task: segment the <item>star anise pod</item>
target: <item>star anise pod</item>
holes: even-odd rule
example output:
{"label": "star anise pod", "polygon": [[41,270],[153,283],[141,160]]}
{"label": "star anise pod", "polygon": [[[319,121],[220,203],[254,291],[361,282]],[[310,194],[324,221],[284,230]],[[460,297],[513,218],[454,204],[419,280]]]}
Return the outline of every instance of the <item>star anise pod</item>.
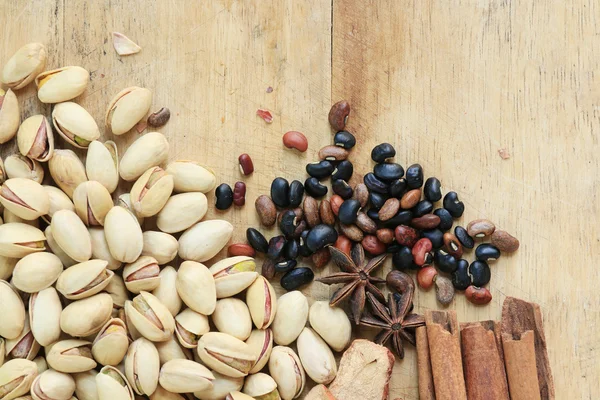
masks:
{"label": "star anise pod", "polygon": [[345,253],[332,246],[329,247],[333,262],[339,267],[341,271],[319,279],[317,280],[326,284],[336,284],[343,283],[345,285],[336,291],[333,295],[330,301],[330,306],[334,306],[350,296],[352,314],[355,324],[359,324],[364,308],[366,301],[366,292],[370,293],[375,298],[385,302],[385,297],[375,284],[385,283],[385,280],[377,277],[369,276],[373,271],[382,264],[386,257],[386,254],[375,257],[366,263],[364,250],[361,244],[356,244],[351,251],[351,258]]}

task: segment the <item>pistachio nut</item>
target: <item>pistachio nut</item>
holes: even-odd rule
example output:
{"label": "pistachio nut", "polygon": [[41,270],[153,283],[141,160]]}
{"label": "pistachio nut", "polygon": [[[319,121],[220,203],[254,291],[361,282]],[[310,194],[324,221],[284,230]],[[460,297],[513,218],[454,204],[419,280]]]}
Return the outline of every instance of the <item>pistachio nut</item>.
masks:
{"label": "pistachio nut", "polygon": [[97,386],[95,378],[98,372],[94,370],[89,371],[81,372],[82,373],[72,374],[76,385],[75,394],[78,400],[98,400]]}
{"label": "pistachio nut", "polygon": [[163,232],[155,231],[145,231],[143,234],[143,243],[142,256],[150,256],[156,259],[157,262],[160,266],[166,264],[173,260],[177,254],[178,246],[178,240],[171,235]]}
{"label": "pistachio nut", "polygon": [[118,201],[118,205],[124,208],[134,215],[140,226],[142,226],[144,222],[145,218],[140,216],[136,215],[135,211],[131,202],[131,197],[129,193],[124,193],[119,196]]}
{"label": "pistachio nut", "polygon": [[115,274],[108,284],[104,289],[108,294],[110,294],[113,300],[113,309],[120,309],[124,307],[125,301],[129,299],[128,293],[123,279],[119,274]]}
{"label": "pistachio nut", "polygon": [[150,108],[152,100],[152,92],[148,89],[133,86],[125,89],[118,93],[110,102],[106,113],[105,122],[106,127],[115,135],[121,135],[132,129],[147,113]]}
{"label": "pistachio nut", "polygon": [[206,261],[217,255],[231,238],[233,231],[233,226],[228,221],[222,220],[210,220],[197,223],[183,233],[179,239],[179,256],[185,260],[190,260],[200,262]]}
{"label": "pistachio nut", "polygon": [[160,278],[160,282],[158,287],[152,291],[152,294],[158,298],[167,308],[173,316],[176,316],[179,312],[182,306],[182,301],[177,292],[176,286],[177,272],[172,266],[167,266],[161,270],[159,274]]}
{"label": "pistachio nut", "polygon": [[188,160],[177,160],[168,164],[166,170],[169,174],[173,175],[174,181],[174,188],[175,192],[196,192],[207,193],[214,189],[216,185],[216,177],[214,171],[209,168],[203,166],[197,162]]}
{"label": "pistachio nut", "polygon": [[13,91],[9,89],[6,91],[0,88],[0,144],[4,144],[13,138],[17,132],[20,122],[20,113],[17,98]]}
{"label": "pistachio nut", "polygon": [[40,43],[28,43],[17,50],[5,64],[2,75],[2,80],[7,86],[16,90],[20,89],[24,87],[34,80],[37,75],[44,69],[46,61],[46,49],[44,45]]}
{"label": "pistachio nut", "polygon": [[193,359],[193,355],[189,349],[182,347],[174,335],[172,335],[167,341],[155,343],[157,349],[159,354],[160,364],[162,365],[170,360],[177,359]]}
{"label": "pistachio nut", "polygon": [[[134,340],[138,339],[142,336],[137,329],[133,324],[125,311],[125,306],[123,306],[123,308],[118,309],[117,313],[117,317],[125,322],[129,336],[132,340]],[[114,306],[113,308],[113,314],[114,312]],[[127,302],[128,300],[124,301]]]}
{"label": "pistachio nut", "polygon": [[189,398],[186,395],[170,392],[158,385],[156,391],[151,395],[149,397],[150,400],[186,400]]}
{"label": "pistachio nut", "polygon": [[65,268],[67,268],[77,263],[77,262],[67,255],[58,244],[54,238],[50,224],[45,229],[44,233],[50,249],[61,261]]}
{"label": "pistachio nut", "polygon": [[277,296],[271,284],[262,276],[258,276],[254,282],[248,289],[246,295],[246,301],[255,326],[259,329],[264,329],[270,326],[274,319],[277,311]]}
{"label": "pistachio nut", "polygon": [[0,367],[4,364],[5,356],[5,339],[1,337],[0,338]]}
{"label": "pistachio nut", "polygon": [[8,210],[17,216],[26,220],[34,220],[43,215],[48,213],[50,204],[48,195],[41,185],[33,180],[22,178],[13,178],[5,181],[0,190],[0,203]]}
{"label": "pistachio nut", "polygon": [[5,183],[3,182],[7,179],[7,175],[5,169],[4,164],[1,158],[0,159],[0,184]]}
{"label": "pistachio nut", "polygon": [[100,293],[89,297],[75,301],[66,306],[61,314],[60,320],[60,324],[62,331],[74,337],[85,337],[96,334],[111,317],[112,307],[112,297],[106,293]]}
{"label": "pistachio nut", "polygon": [[81,183],[75,190],[73,194],[73,200],[76,212],[85,225],[90,226],[102,226],[104,223],[104,219],[109,210],[113,207],[113,203],[111,195],[105,187],[100,183],[96,181],[87,181]]}
{"label": "pistachio nut", "polygon": [[90,297],[102,291],[107,286],[114,276],[114,272],[107,269],[107,261],[96,259],[91,260],[76,264],[62,272],[59,277],[56,284],[56,289],[66,298],[70,300],[78,300]]}
{"label": "pistachio nut", "polygon": [[6,340],[5,349],[5,353],[8,357],[13,359],[18,358],[32,360],[36,357],[40,349],[39,343],[35,340],[30,327],[29,319],[26,315],[24,327],[22,331],[17,338]]}
{"label": "pistachio nut", "polygon": [[68,256],[77,261],[81,262],[89,260],[92,255],[91,239],[88,230],[77,214],[69,210],[59,210],[54,215],[51,222],[52,235],[58,245]]}
{"label": "pistachio nut", "polygon": [[1,366],[0,367],[0,398],[7,400],[11,400],[28,393],[37,374],[37,365],[32,361],[24,359],[14,359],[8,361]]}
{"label": "pistachio nut", "polygon": [[91,347],[91,343],[87,341],[75,339],[68,339],[56,342],[46,348],[46,361],[51,368],[60,372],[69,373],[75,373],[88,371],[94,369],[97,365],[92,356]]}
{"label": "pistachio nut", "polygon": [[305,373],[300,360],[296,353],[290,347],[280,346],[276,346],[273,350],[269,362],[269,372],[276,383],[282,400],[291,400],[297,398],[302,394],[306,381]]}
{"label": "pistachio nut", "polygon": [[50,369],[48,369],[37,376],[33,382],[31,389],[31,395],[34,400],[69,400],[74,393],[76,388],[75,380],[70,375]]}
{"label": "pistachio nut", "polygon": [[126,286],[129,291],[136,294],[140,293],[142,291],[150,291],[155,289],[160,284],[160,269],[157,262],[153,257],[145,256],[140,256],[135,262],[125,265],[123,272],[123,278]]}
{"label": "pistachio nut", "polygon": [[244,393],[237,391],[231,391],[225,398],[225,400],[256,400],[255,398]]}
{"label": "pistachio nut", "polygon": [[160,364],[158,351],[152,342],[144,338],[139,338],[132,343],[129,347],[125,361],[125,374],[133,390],[139,395],[149,395],[155,391],[158,383]]}
{"label": "pistachio nut", "polygon": [[36,252],[40,252],[45,250],[45,236],[38,228],[22,223],[5,223],[0,226],[0,256],[15,258],[21,258],[29,254]]}
{"label": "pistachio nut", "polygon": [[84,165],[76,154],[72,150],[64,149],[56,149],[53,156],[48,163],[48,167],[51,175],[56,184],[71,198],[73,198],[73,193],[76,187],[81,183],[87,181],[87,178]]}
{"label": "pistachio nut", "polygon": [[206,400],[222,400],[231,392],[241,390],[243,386],[244,378],[240,377],[234,378],[226,376],[215,371],[211,371],[214,377],[212,381],[212,387],[204,390],[194,392],[194,396],[199,399]]}
{"label": "pistachio nut", "polygon": [[43,346],[47,346],[55,342],[59,339],[61,333],[60,324],[60,318],[62,311],[62,305],[55,287],[49,287],[31,295],[29,299],[29,321],[32,333],[37,342]]}
{"label": "pistachio nut", "polygon": [[324,340],[310,328],[305,327],[297,339],[297,344],[298,354],[304,369],[311,379],[317,383],[328,384],[334,379],[337,373],[337,365],[333,353]]}
{"label": "pistachio nut", "polygon": [[[31,226],[37,228],[39,228],[39,219],[27,220],[20,217],[16,215],[9,210],[5,208],[4,207],[3,213],[4,220],[3,223],[23,223]],[[0,208],[3,208],[3,207],[0,202]]]}
{"label": "pistachio nut", "polygon": [[253,397],[257,400],[280,400],[281,398],[278,391],[276,382],[271,376],[264,373],[257,373],[247,377],[244,383],[243,392]]}
{"label": "pistachio nut", "polygon": [[25,325],[26,314],[23,302],[17,291],[7,282],[3,280],[0,280],[0,314],[2,317],[2,322],[0,325],[0,336],[6,339],[16,339],[21,333]]}
{"label": "pistachio nut", "polygon": [[214,279],[208,268],[199,262],[189,261],[185,261],[180,265],[177,276],[176,284],[177,292],[184,303],[190,308],[195,311],[205,315],[210,315],[214,312],[216,305],[216,292]]}
{"label": "pistachio nut", "polygon": [[42,185],[47,194],[49,199],[49,212],[41,217],[50,225],[52,217],[57,211],[65,209],[71,211],[75,211],[75,207],[73,203],[69,197],[60,189],[56,187],[48,185]]}
{"label": "pistachio nut", "polygon": [[80,95],[85,91],[90,79],[89,72],[84,68],[77,66],[68,66],[52,70],[41,72],[35,79],[35,83],[37,87],[39,100],[43,103],[59,103],[68,101]]}
{"label": "pistachio nut", "polygon": [[30,254],[24,257],[17,263],[13,272],[13,277],[12,282],[15,287],[23,292],[30,293],[38,292],[54,284],[63,270],[63,266],[59,258],[54,254],[46,252],[39,252]]}
{"label": "pistachio nut", "polygon": [[274,340],[277,344],[286,346],[295,341],[305,326],[308,318],[309,309],[307,297],[299,291],[291,291],[278,298],[278,308],[272,326]]}
{"label": "pistachio nut", "polygon": [[119,171],[118,150],[116,144],[112,141],[107,141],[103,143],[95,139],[89,144],[87,154],[85,168],[88,179],[99,182],[111,193],[115,191],[118,185],[119,177]]}
{"label": "pistachio nut", "polygon": [[188,308],[184,310],[175,317],[175,334],[181,345],[186,348],[196,348],[200,337],[210,331],[209,321],[207,316],[196,312]]}
{"label": "pistachio nut", "polygon": [[8,280],[11,276],[16,265],[16,263],[20,260],[17,258],[11,258],[3,256],[0,256],[0,280]]}
{"label": "pistachio nut", "polygon": [[48,370],[48,367],[44,356],[38,356],[32,361],[37,364],[38,374],[40,374],[45,371]]}
{"label": "pistachio nut", "polygon": [[317,301],[312,304],[309,313],[309,319],[310,325],[333,350],[339,352],[343,351],[351,341],[352,327],[349,318],[343,309],[334,306],[330,306],[328,301]]}
{"label": "pistachio nut", "polygon": [[72,102],[64,102],[55,105],[52,114],[52,120],[55,130],[70,144],[79,148],[88,148],[89,144],[100,136],[100,132],[94,119],[83,107],[76,103]]}
{"label": "pistachio nut", "polygon": [[248,345],[242,341],[228,334],[219,332],[208,332],[199,339],[197,350],[198,355],[203,363],[214,370],[227,376],[234,377],[242,377],[248,375],[256,359],[253,353]]}
{"label": "pistachio nut", "polygon": [[125,302],[125,310],[127,317],[132,323],[142,336],[149,340],[157,342],[168,340],[174,334],[175,325],[173,317],[165,306],[152,294],[142,290],[133,300]]}
{"label": "pistachio nut", "polygon": [[161,167],[151,167],[139,177],[133,186],[130,192],[130,198],[136,214],[143,217],[147,217],[155,215],[162,209],[172,193],[173,185],[173,177],[165,172]]}
{"label": "pistachio nut", "polygon": [[261,330],[255,329],[251,332],[250,337],[246,340],[246,344],[248,345],[255,356],[256,360],[250,372],[251,374],[259,372],[267,363],[270,357],[273,346],[273,336],[271,328]]}
{"label": "pistachio nut", "polygon": [[53,157],[54,149],[54,138],[50,124],[45,116],[37,114],[30,117],[23,121],[18,130],[17,135],[17,142],[20,153],[25,156],[44,163]]}
{"label": "pistachio nut", "polygon": [[92,258],[99,259],[107,261],[107,268],[111,270],[115,270],[121,268],[122,262],[114,258],[110,252],[106,239],[105,234],[105,230],[101,227],[89,227],[88,231],[90,235],[92,246]]}
{"label": "pistachio nut", "polygon": [[213,314],[212,315],[212,320],[216,327],[221,332],[226,333],[243,341],[245,341],[249,337],[252,330],[252,322],[247,305],[241,300],[234,298],[227,298],[218,300]]}
{"label": "pistachio nut", "polygon": [[217,298],[231,297],[241,292],[251,285],[259,275],[255,270],[256,266],[253,258],[245,256],[237,256],[220,260],[209,268],[214,278]]}
{"label": "pistachio nut", "polygon": [[169,361],[162,366],[160,370],[159,380],[161,387],[174,393],[184,393],[200,391],[209,389],[213,387],[212,382],[215,378],[211,371],[204,366],[191,360],[186,360],[179,359]]}
{"label": "pistachio nut", "polygon": [[126,151],[121,160],[119,170],[120,175],[124,180],[129,181],[135,180],[151,167],[160,165],[167,161],[169,149],[169,145],[165,136],[158,132],[150,132],[142,136],[132,143]]}
{"label": "pistachio nut", "polygon": [[104,366],[95,377],[98,396],[98,400],[134,400],[135,398],[132,389],[124,375],[116,368],[112,366]]}
{"label": "pistachio nut", "polygon": [[44,177],[44,171],[41,165],[37,160],[24,156],[19,153],[13,154],[7,157],[4,162],[4,166],[7,178],[23,178],[30,179],[41,184]]}
{"label": "pistachio nut", "polygon": [[127,329],[124,321],[118,318],[110,318],[104,325],[97,334],[92,345],[92,354],[95,360],[102,365],[110,365],[117,366],[124,358],[129,346],[129,339],[127,335]]}
{"label": "pistachio nut", "polygon": [[168,233],[174,233],[184,231],[202,219],[205,215],[208,208],[206,196],[202,193],[198,192],[192,192],[188,193],[183,193],[171,196],[162,209],[157,215],[157,227],[162,231]]}
{"label": "pistachio nut", "polygon": [[141,228],[134,215],[126,209],[119,206],[114,206],[108,213],[105,218],[104,229],[106,239],[110,252],[114,259],[122,262],[131,263],[138,259],[143,248],[143,237]]}

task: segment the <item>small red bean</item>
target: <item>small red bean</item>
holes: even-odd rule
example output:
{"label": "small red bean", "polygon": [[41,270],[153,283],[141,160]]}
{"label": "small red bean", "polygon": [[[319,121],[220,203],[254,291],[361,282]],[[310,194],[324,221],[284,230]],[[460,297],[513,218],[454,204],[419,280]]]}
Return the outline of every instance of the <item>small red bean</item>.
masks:
{"label": "small red bean", "polygon": [[330,199],[330,203],[333,213],[337,216],[339,212],[339,209],[341,205],[344,201],[342,197],[338,195],[332,195]]}
{"label": "small red bean", "polygon": [[233,201],[233,203],[237,206],[244,206],[245,204],[246,187],[245,183],[241,182],[236,182],[234,186]]}
{"label": "small red bean", "polygon": [[289,131],[283,135],[283,143],[287,148],[299,150],[297,151],[301,152],[305,152],[308,148],[308,141],[304,134],[300,132],[296,131]]}
{"label": "small red bean", "polygon": [[433,286],[438,273],[435,267],[431,266],[427,266],[420,269],[417,274],[417,282],[419,286],[425,290],[429,290]]}
{"label": "small red bean", "polygon": [[431,258],[432,242],[426,238],[422,238],[416,242],[412,249],[412,252],[415,264],[419,266],[422,266],[431,262],[432,256]]}
{"label": "small red bean", "polygon": [[386,248],[385,244],[380,241],[376,236],[372,235],[365,235],[361,243],[365,251],[369,253],[374,256],[382,254],[385,252]]}
{"label": "small red bean", "polygon": [[334,245],[334,247],[350,256],[350,254],[352,246],[352,242],[350,239],[343,235],[339,235]]}
{"label": "small red bean", "polygon": [[481,288],[470,285],[465,291],[465,296],[468,300],[474,304],[481,305],[489,303],[492,299],[492,295],[490,291],[486,288]]}
{"label": "small red bean", "polygon": [[228,256],[232,257],[235,256],[242,256],[255,257],[256,253],[256,252],[249,244],[241,243],[237,243],[229,246],[227,250]]}
{"label": "small red bean", "polygon": [[254,169],[253,163],[252,160],[248,154],[245,153],[240,155],[238,159],[239,163],[239,166],[240,170],[243,175],[249,175],[253,173]]}

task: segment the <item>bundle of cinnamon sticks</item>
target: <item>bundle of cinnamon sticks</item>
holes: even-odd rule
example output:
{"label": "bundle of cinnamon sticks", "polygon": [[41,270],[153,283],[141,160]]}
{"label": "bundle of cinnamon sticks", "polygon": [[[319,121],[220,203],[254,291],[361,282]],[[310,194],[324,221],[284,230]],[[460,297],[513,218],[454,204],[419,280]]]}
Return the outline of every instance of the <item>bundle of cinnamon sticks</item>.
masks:
{"label": "bundle of cinnamon sticks", "polygon": [[429,311],[425,314],[426,326],[418,328],[416,333],[417,341],[419,392],[421,400],[460,400],[464,399],[475,400],[546,400],[555,398],[553,381],[548,358],[540,308],[537,304],[531,303],[508,296],[503,305],[501,322],[487,321],[464,323],[458,324],[455,311]]}

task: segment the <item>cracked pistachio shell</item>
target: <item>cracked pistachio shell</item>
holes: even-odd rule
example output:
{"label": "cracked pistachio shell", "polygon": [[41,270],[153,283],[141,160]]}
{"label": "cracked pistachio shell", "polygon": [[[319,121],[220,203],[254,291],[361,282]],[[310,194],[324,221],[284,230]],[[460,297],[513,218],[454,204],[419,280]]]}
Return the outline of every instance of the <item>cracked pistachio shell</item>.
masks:
{"label": "cracked pistachio shell", "polygon": [[40,344],[35,339],[32,333],[29,322],[29,318],[26,316],[24,327],[22,331],[18,337],[13,339],[6,339],[5,354],[11,358],[18,358],[32,360],[36,357],[40,349]]}
{"label": "cracked pistachio shell", "polygon": [[259,372],[267,363],[270,357],[273,346],[273,336],[271,328],[268,328],[263,330],[255,329],[251,332],[250,337],[246,340],[246,344],[248,345],[255,356],[256,360],[250,372],[251,374]]}
{"label": "cracked pistachio shell", "polygon": [[50,249],[61,261],[65,268],[67,268],[77,263],[78,262],[74,260],[65,253],[56,242],[52,233],[51,225],[48,225],[44,232],[48,245]]}
{"label": "cracked pistachio shell", "polygon": [[12,258],[1,256],[0,257],[0,280],[8,280],[11,276],[16,265],[16,263],[20,260],[17,258]]}
{"label": "cracked pistachio shell", "polygon": [[196,312],[188,308],[184,310],[175,317],[175,334],[181,345],[186,348],[196,348],[199,338],[204,334],[210,331],[209,321],[207,316]]}
{"label": "cracked pistachio shell", "polygon": [[41,184],[44,177],[44,171],[40,163],[36,160],[24,156],[20,154],[12,154],[5,159],[4,166],[6,173],[6,177],[11,178],[23,178],[30,179]]}
{"label": "cracked pistachio shell", "polygon": [[106,239],[111,255],[117,260],[127,263],[131,263],[138,259],[143,249],[143,236],[141,228],[134,215],[126,209],[119,206],[114,206],[108,213],[105,218],[104,229]]}
{"label": "cracked pistachio shell", "polygon": [[306,372],[311,379],[317,383],[328,385],[335,377],[337,373],[337,365],[333,353],[324,340],[310,328],[306,327],[298,337],[297,342],[298,355]]}
{"label": "cracked pistachio shell", "polygon": [[124,180],[129,181],[135,180],[151,167],[160,165],[167,161],[168,157],[169,147],[168,141],[164,135],[158,132],[149,132],[133,142],[126,151],[121,160],[119,170],[120,175]]}
{"label": "cracked pistachio shell", "polygon": [[143,244],[142,255],[154,257],[159,265],[163,265],[168,263],[174,259],[177,254],[178,246],[178,241],[173,236],[163,232],[155,231],[147,231],[143,233]]}
{"label": "cracked pistachio shell", "polygon": [[121,267],[122,263],[114,258],[110,252],[107,241],[106,240],[104,228],[100,227],[89,227],[88,231],[90,235],[92,246],[92,258],[97,259],[103,260],[107,261],[107,268],[111,270],[115,270]]}
{"label": "cracked pistachio shell", "polygon": [[13,178],[5,181],[0,190],[0,202],[5,208],[19,217],[26,220],[33,220],[48,213],[50,204],[48,195],[41,185],[33,180],[22,178]]}
{"label": "cracked pistachio shell", "polygon": [[278,298],[278,309],[271,327],[273,331],[274,340],[277,344],[286,346],[296,340],[305,326],[308,318],[309,309],[307,297],[299,291],[291,291]]}
{"label": "cracked pistachio shell", "polygon": [[14,359],[8,361],[1,366],[0,367],[0,392],[3,400],[11,400],[28,393],[38,373],[36,364],[32,361],[23,359]]}
{"label": "cracked pistachio shell", "polygon": [[237,391],[231,391],[225,398],[225,400],[256,400],[255,398],[244,393]]}
{"label": "cracked pistachio shell", "polygon": [[53,125],[57,132],[70,144],[79,148],[88,148],[89,144],[100,136],[98,127],[94,119],[83,107],[76,103],[72,102],[65,102],[55,105],[52,114],[52,119]]}
{"label": "cracked pistachio shell", "polygon": [[0,184],[4,183],[4,182],[7,178],[7,174],[5,170],[4,163],[0,157]]}
{"label": "cracked pistachio shell", "polygon": [[54,149],[54,138],[50,124],[46,117],[38,114],[30,117],[23,121],[18,130],[17,135],[17,142],[20,153],[25,156],[44,163],[53,157]]}
{"label": "cracked pistachio shell", "polygon": [[98,396],[98,400],[134,400],[135,397],[131,387],[123,374],[116,368],[112,366],[104,366],[95,377]]}
{"label": "cracked pistachio shell", "polygon": [[102,365],[111,365],[116,366],[123,360],[127,352],[129,345],[129,339],[127,335],[127,329],[125,324],[120,318],[111,318],[101,329],[96,336],[92,345],[92,354],[95,360]]}
{"label": "cracked pistachio shell", "polygon": [[60,324],[60,316],[62,312],[62,305],[55,287],[49,287],[31,295],[29,299],[29,321],[33,335],[37,342],[43,346],[47,346],[59,339],[61,333]]}
{"label": "cracked pistachio shell", "polygon": [[216,177],[214,171],[211,169],[203,166],[197,162],[188,160],[179,160],[168,163],[166,170],[169,174],[173,175],[174,181],[174,190],[177,192],[196,192],[207,193],[214,189],[216,185]]}
{"label": "cracked pistachio shell", "polygon": [[129,347],[125,361],[125,374],[133,390],[139,395],[148,395],[154,392],[158,384],[160,364],[158,351],[152,342],[144,338],[140,338],[132,342]]}
{"label": "cracked pistachio shell", "polygon": [[161,365],[172,359],[193,359],[193,355],[189,349],[182,347],[174,335],[172,335],[167,341],[155,343],[156,347],[158,351]]}
{"label": "cracked pistachio shell", "polygon": [[75,190],[73,194],[73,201],[77,214],[85,225],[90,226],[102,226],[106,215],[113,206],[112,197],[106,188],[100,183],[96,181],[87,181],[81,183]]}
{"label": "cracked pistachio shell", "polygon": [[46,192],[48,196],[50,205],[49,210],[47,214],[41,217],[50,225],[52,217],[58,210],[66,210],[75,211],[75,207],[73,203],[69,197],[60,189],[53,186],[47,185],[42,186]]}
{"label": "cracked pistachio shell", "polygon": [[198,262],[203,262],[209,260],[219,253],[231,238],[233,231],[233,225],[227,221],[223,220],[210,220],[197,223],[182,234],[179,240],[179,256],[185,260],[190,260]]}
{"label": "cracked pistachio shell", "polygon": [[133,208],[131,201],[130,193],[124,193],[119,196],[118,201],[118,205],[124,208],[134,215],[134,216],[138,222],[139,225],[142,226],[144,222],[145,218],[137,215],[136,214]]}
{"label": "cracked pistachio shell", "polygon": [[17,50],[5,64],[2,75],[2,80],[7,86],[16,90],[20,89],[32,82],[39,73],[43,71],[46,63],[46,49],[44,45],[40,43],[28,43]]}
{"label": "cracked pistachio shell", "polygon": [[52,234],[57,244],[68,256],[77,261],[81,262],[89,260],[92,255],[92,248],[90,235],[86,227],[77,214],[69,210],[59,210],[53,216],[51,224]]}
{"label": "cracked pistachio shell", "polygon": [[12,282],[15,287],[20,290],[27,293],[35,293],[53,285],[60,275],[63,270],[63,265],[58,257],[52,253],[44,252],[30,254],[24,257],[17,263],[13,272],[13,278]]}
{"label": "cracked pistachio shell", "polygon": [[145,256],[140,256],[135,262],[125,265],[123,272],[123,277],[126,286],[129,291],[136,294],[140,293],[140,291],[150,291],[155,289],[160,284],[160,269],[157,262],[153,257]]}
{"label": "cracked pistachio shell", "polygon": [[48,167],[51,175],[56,184],[71,198],[73,198],[73,193],[76,187],[83,182],[87,181],[86,173],[83,164],[76,154],[72,150],[64,149],[56,149],[48,164]]}
{"label": "cracked pistachio shell", "polygon": [[203,363],[214,370],[227,376],[234,377],[242,377],[248,375],[256,358],[248,345],[242,341],[230,335],[219,332],[208,332],[199,339],[197,350],[198,355]]}
{"label": "cracked pistachio shell", "polygon": [[94,370],[83,372],[72,375],[75,381],[76,386],[75,393],[78,400],[98,400],[97,388],[95,378],[98,372]]}
{"label": "cracked pistachio shell", "polygon": [[[37,228],[39,228],[39,219],[27,220],[20,217],[16,215],[9,210],[5,208],[4,209],[3,211],[4,223],[23,223],[31,226]],[[2,207],[1,203],[0,202],[0,207]]]}
{"label": "cracked pistachio shell", "polygon": [[66,339],[54,343],[46,348],[46,360],[49,367],[55,370],[66,373],[75,373],[88,371],[94,369],[97,364],[92,357],[91,347],[91,343],[85,340],[73,339]]}
{"label": "cracked pistachio shell", "polygon": [[160,282],[157,288],[152,291],[152,294],[158,298],[167,308],[173,316],[177,315],[181,309],[183,303],[177,292],[176,286],[177,272],[172,266],[166,266],[159,272]]}
{"label": "cracked pistachio shell", "polygon": [[210,315],[214,312],[216,305],[216,292],[214,279],[208,268],[199,262],[189,261],[185,261],[180,265],[177,276],[176,284],[177,292],[184,303],[190,308],[195,311],[205,315]]}
{"label": "cracked pistachio shell", "polygon": [[334,351],[340,352],[344,350],[350,342],[352,331],[351,323],[347,315],[343,309],[334,306],[330,306],[328,301],[317,301],[312,304],[309,313],[309,319],[310,325]]}
{"label": "cracked pistachio shell", "polygon": [[0,255],[13,258],[21,258],[31,253],[44,251],[46,249],[44,244],[45,238],[44,234],[39,229],[23,223],[5,223],[0,226]]}
{"label": "cracked pistachio shell", "polygon": [[197,192],[192,192],[188,193],[183,193],[171,196],[162,209],[157,215],[157,227],[162,231],[168,233],[174,233],[184,231],[202,219],[206,214],[208,208],[207,199],[203,193]]}
{"label": "cracked pistachio shell", "polygon": [[6,339],[16,339],[21,333],[25,325],[25,321],[26,317],[24,304],[21,298],[15,289],[7,282],[3,280],[0,280],[0,314],[2,317],[2,322],[0,325],[0,335]]}
{"label": "cracked pistachio shell", "polygon": [[117,274],[115,274],[104,289],[112,298],[113,302],[113,309],[120,309],[124,307],[125,301],[129,300],[129,295],[122,277]]}
{"label": "cracked pistachio shell", "polygon": [[212,382],[215,378],[211,371],[203,365],[190,360],[172,360],[164,364],[160,370],[159,381],[161,386],[169,391],[176,393],[186,393],[200,391],[209,389],[213,387]]}
{"label": "cracked pistachio shell", "polygon": [[116,144],[112,141],[107,141],[103,143],[95,139],[89,144],[87,154],[85,168],[88,179],[99,182],[111,193],[115,191],[118,185],[119,179],[119,171],[118,150]]}
{"label": "cracked pistachio shell", "polygon": [[172,193],[173,187],[173,177],[165,172],[161,167],[151,167],[139,177],[133,186],[130,192],[130,197],[134,209],[137,214],[143,217],[147,217],[155,215],[163,208]]}
{"label": "cracked pistachio shell", "polygon": [[264,329],[270,326],[274,319],[277,309],[277,296],[271,284],[262,276],[258,276],[254,282],[249,287],[246,294],[246,301],[255,326],[259,329]]}
{"label": "cracked pistachio shell", "polygon": [[125,89],[120,92],[110,101],[105,118],[105,122],[107,129],[111,130],[114,135],[122,135],[130,130],[146,115],[150,108],[152,100],[152,92],[148,89],[133,86]]}
{"label": "cracked pistachio shell", "polygon": [[249,337],[252,330],[252,322],[247,305],[241,300],[234,298],[225,298],[217,301],[216,307],[212,317],[213,322],[218,330],[221,332],[229,334],[243,341],[245,341]]}
{"label": "cracked pistachio shell", "polygon": [[154,296],[150,293],[143,291],[131,301],[125,302],[125,310],[127,317],[143,337],[154,342],[159,342],[167,340],[173,335],[175,327],[174,319],[167,308]]}
{"label": "cracked pistachio shell", "polygon": [[[136,340],[142,336],[133,324],[125,311],[125,306],[122,307],[124,308],[118,309],[117,313],[117,317],[123,320],[127,326],[127,330],[129,335],[132,340]],[[126,302],[128,301],[127,299]],[[114,307],[113,310],[114,312]]]}
{"label": "cracked pistachio shell", "polygon": [[107,261],[96,259],[91,260],[76,264],[61,273],[56,284],[56,289],[66,298],[70,300],[78,300],[90,297],[100,292],[107,286],[114,276],[114,272],[110,270],[106,269],[107,265]]}
{"label": "cracked pistachio shell", "polygon": [[41,72],[35,79],[35,83],[37,87],[39,100],[43,103],[59,103],[68,101],[80,95],[85,91],[90,79],[89,72],[84,68],[77,66],[68,66],[52,70]]}
{"label": "cracked pistachio shell", "polygon": [[96,334],[111,317],[112,307],[112,297],[106,293],[101,293],[90,297],[72,302],[63,309],[60,319],[60,324],[62,331],[74,337],[85,337]]}
{"label": "cracked pistachio shell", "polygon": [[275,380],[271,376],[264,373],[257,373],[247,377],[244,383],[243,393],[247,394],[256,398],[268,400],[279,400],[280,398]]}
{"label": "cracked pistachio shell", "polygon": [[213,387],[211,388],[200,391],[194,392],[194,396],[199,399],[206,400],[222,400],[231,392],[240,390],[243,386],[244,381],[243,377],[234,378],[226,376],[215,371],[213,371],[214,380],[212,380]]}
{"label": "cracked pistachio shell", "polygon": [[276,346],[273,350],[269,362],[269,372],[277,384],[278,390],[282,400],[291,400],[300,396],[304,388],[306,381],[305,373],[300,360],[296,353],[290,347],[280,346]]}
{"label": "cracked pistachio shell", "polygon": [[71,398],[75,391],[76,385],[74,380],[70,375],[50,369],[48,369],[36,377],[31,388],[31,393],[33,400],[66,400]]}
{"label": "cracked pistachio shell", "polygon": [[224,298],[233,296],[241,292],[251,285],[259,274],[255,270],[256,266],[253,258],[245,256],[237,256],[223,259],[212,265],[209,269],[214,278],[215,282],[217,298]]}
{"label": "cracked pistachio shell", "polygon": [[8,89],[5,93],[4,89],[0,89],[0,144],[6,143],[14,137],[17,132],[20,122],[20,114],[18,101],[16,96],[12,90]]}

